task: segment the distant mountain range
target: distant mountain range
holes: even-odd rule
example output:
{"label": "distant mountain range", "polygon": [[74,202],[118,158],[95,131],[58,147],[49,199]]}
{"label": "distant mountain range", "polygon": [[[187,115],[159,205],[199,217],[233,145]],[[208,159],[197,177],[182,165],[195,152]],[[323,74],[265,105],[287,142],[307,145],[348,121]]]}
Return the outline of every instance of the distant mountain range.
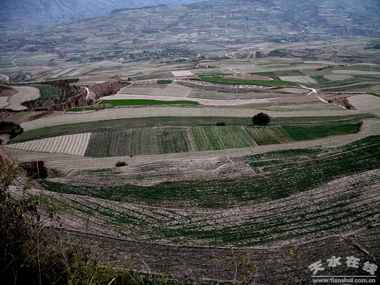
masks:
{"label": "distant mountain range", "polygon": [[[13,26],[0,23],[0,56],[13,55],[16,51],[22,53],[44,53],[48,55],[57,54],[59,58],[75,62],[90,62],[117,59],[124,61],[132,61],[168,58],[192,58],[199,55],[219,55],[223,56],[231,50],[245,48],[258,43],[289,43],[372,37],[380,37],[380,0],[232,0],[220,0],[198,1],[190,4],[147,7],[139,9],[130,9],[138,4],[145,5],[164,3],[177,4],[186,0],[136,1],[112,0],[108,1],[94,0],[18,0],[13,2],[1,2],[13,17],[30,20],[30,17],[60,19],[82,18],[97,15],[108,14],[108,16],[97,17],[30,31],[26,31],[22,25]],[[309,54],[316,53],[310,45]]]}
{"label": "distant mountain range", "polygon": [[29,24],[30,23],[42,24],[62,22],[98,16],[104,16],[110,13],[115,9],[132,8],[156,5],[165,4],[181,4],[195,2],[192,0],[0,0],[0,22],[16,22]]}

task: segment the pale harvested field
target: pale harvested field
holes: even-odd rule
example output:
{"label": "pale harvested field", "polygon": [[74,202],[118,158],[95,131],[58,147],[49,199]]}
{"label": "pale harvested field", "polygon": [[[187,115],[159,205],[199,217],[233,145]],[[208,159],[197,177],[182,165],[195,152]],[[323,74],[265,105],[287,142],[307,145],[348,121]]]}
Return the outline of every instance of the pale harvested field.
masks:
{"label": "pale harvested field", "polygon": [[324,78],[328,80],[334,81],[338,81],[349,80],[354,78],[353,76],[346,74],[348,75],[342,74],[327,74],[329,75],[324,75]]}
{"label": "pale harvested field", "polygon": [[229,100],[244,99],[242,100],[251,99],[262,99],[273,98],[277,97],[286,98],[291,96],[295,96],[292,94],[284,94],[286,93],[281,94],[272,92],[261,92],[239,93],[232,93],[204,90],[197,89],[193,89],[189,97],[190,98],[208,99],[215,100]]}
{"label": "pale harvested field", "polygon": [[[289,111],[315,111],[322,110],[326,111],[328,110],[332,111],[336,110],[337,111],[341,110],[341,108],[333,104],[326,104],[321,102],[317,99],[312,97],[307,97],[306,99],[302,100],[292,99],[293,103],[298,103],[300,104],[282,105],[275,105],[262,108],[269,111],[276,111],[280,112]],[[290,98],[286,101],[291,102]]]}
{"label": "pale harvested field", "polygon": [[70,135],[55,137],[44,139],[38,140],[34,140],[26,142],[8,145],[9,148],[19,149],[32,152],[36,152],[59,153],[83,156],[87,149],[91,135],[91,133],[84,133],[82,134]]}
{"label": "pale harvested field", "polygon": [[178,77],[190,77],[194,75],[192,71],[186,70],[180,70],[176,71],[172,71],[173,76]]}
{"label": "pale harvested field", "polygon": [[2,74],[0,74],[0,81],[3,81],[8,82],[9,80],[9,76]]}
{"label": "pale harvested field", "polygon": [[284,88],[276,89],[275,91],[283,93],[296,94],[306,94],[305,90],[300,88],[295,88],[287,87],[289,88]]}
{"label": "pale harvested field", "polygon": [[314,79],[309,76],[281,76],[280,79],[284,81],[297,82],[297,83],[310,84],[315,84],[317,83]]}
{"label": "pale harvested field", "polygon": [[179,97],[160,96],[148,95],[143,95],[121,94],[117,94],[119,95],[108,96],[100,98],[100,100],[107,101],[113,100],[134,99],[158,100],[163,101],[177,101],[179,100],[184,101],[197,102],[202,105],[207,106],[225,106],[223,107],[232,106],[236,106],[254,104],[260,104],[269,103],[276,98],[264,99],[243,99],[223,100],[201,99],[197,98]]}
{"label": "pale harvested field", "polygon": [[192,90],[191,88],[185,86],[174,84],[165,85],[161,85],[157,84],[158,85],[150,86],[138,86],[134,85],[122,88],[117,94],[124,95],[130,94],[156,96],[181,97],[188,97],[190,94]]}
{"label": "pale harvested field", "polygon": [[348,98],[350,103],[358,110],[367,112],[372,113],[376,115],[380,115],[380,97],[378,97],[371,95],[357,95]]}
{"label": "pale harvested field", "polygon": [[8,100],[8,104],[4,108],[10,109],[14,111],[23,111],[28,109],[26,107],[22,105],[22,103],[35,100],[39,98],[40,96],[40,92],[37,88],[29,87],[18,87],[14,86],[11,88],[16,89],[17,93],[11,96]]}
{"label": "pale harvested field", "polygon": [[273,80],[273,78],[266,76],[259,75],[255,74],[243,73],[244,74],[239,73],[237,74],[232,75],[234,76],[227,76],[226,78],[240,79],[249,80]]}
{"label": "pale harvested field", "polygon": [[351,70],[334,70],[333,73],[337,74],[354,75],[380,75],[380,72],[370,71]]}
{"label": "pale harvested field", "polygon": [[225,66],[226,71],[231,71],[237,73],[245,73],[266,72],[287,71],[296,70],[300,70],[317,69],[322,67],[325,65],[317,64],[297,64],[293,65],[287,64],[281,64],[259,65],[243,63],[241,64],[232,64],[226,63]]}
{"label": "pale harvested field", "polygon": [[[76,114],[68,113],[56,113],[51,116],[23,123],[22,126],[26,131],[28,130],[52,126],[87,122],[91,122],[116,119],[133,118],[166,117],[170,116],[177,117],[249,117],[266,110],[255,108],[226,108],[220,107],[216,108],[210,107],[147,107],[142,108],[139,107],[135,108],[129,108],[107,109],[89,113],[80,113]],[[325,110],[321,110],[305,111],[306,110],[296,111],[268,111],[267,113],[273,117],[305,117],[342,116],[351,115],[363,113],[357,110]]]}
{"label": "pale harvested field", "polygon": [[8,97],[0,97],[0,109],[6,108],[8,105]]}

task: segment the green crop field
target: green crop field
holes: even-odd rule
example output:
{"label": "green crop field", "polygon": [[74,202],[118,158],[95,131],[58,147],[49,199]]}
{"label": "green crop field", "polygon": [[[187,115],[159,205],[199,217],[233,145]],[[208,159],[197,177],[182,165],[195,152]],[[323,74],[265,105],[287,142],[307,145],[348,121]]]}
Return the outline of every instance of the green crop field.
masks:
{"label": "green crop field", "polygon": [[190,143],[188,139],[186,129],[174,128],[137,128],[123,131],[115,131],[99,132],[92,134],[89,145],[87,149],[86,156],[98,157],[117,156],[130,156],[144,154],[156,154],[167,153],[186,152],[190,150]]}
{"label": "green crop field", "polygon": [[331,136],[349,134],[356,133],[360,131],[362,124],[361,122],[349,122],[347,123],[329,123],[324,125],[320,125],[290,126],[284,126],[283,128],[286,133],[290,139],[296,141],[309,140]]}
{"label": "green crop field", "polygon": [[239,126],[235,126],[219,127],[213,126],[215,127],[198,127],[192,128],[192,134],[194,142],[196,146],[197,150],[201,151],[208,150],[219,150],[231,148],[239,148],[255,146],[256,144],[245,127]]}
{"label": "green crop field", "polygon": [[258,145],[276,144],[289,142],[290,141],[288,135],[284,130],[282,127],[258,127],[254,128],[247,128],[247,130],[252,138],[253,138]]}
{"label": "green crop field", "polygon": [[298,141],[322,138],[327,136],[345,134],[355,133],[359,131],[361,126],[360,122],[352,121],[354,122],[347,122],[322,125],[307,124],[303,125],[289,125],[281,127],[277,126],[264,127],[242,126],[237,125],[233,126],[209,126],[187,127],[165,127],[135,128],[117,131],[113,130],[99,131],[92,134],[86,154],[87,156],[98,157],[170,153],[196,151],[207,151],[251,147],[258,145],[278,144],[293,141]]}
{"label": "green crop field", "polygon": [[272,87],[288,87],[297,85],[291,82],[279,80],[275,79],[276,80],[247,80],[243,79],[227,78],[223,77],[225,76],[217,75],[200,75],[199,78],[203,81],[211,83],[219,84],[232,85],[254,85]]}
{"label": "green crop field", "polygon": [[100,103],[104,103],[113,107],[134,106],[146,106],[153,105],[151,106],[160,105],[170,105],[191,106],[195,106],[199,105],[199,103],[194,101],[187,101],[185,100],[171,101],[153,100],[145,99],[120,99],[116,100],[105,100],[100,102]]}

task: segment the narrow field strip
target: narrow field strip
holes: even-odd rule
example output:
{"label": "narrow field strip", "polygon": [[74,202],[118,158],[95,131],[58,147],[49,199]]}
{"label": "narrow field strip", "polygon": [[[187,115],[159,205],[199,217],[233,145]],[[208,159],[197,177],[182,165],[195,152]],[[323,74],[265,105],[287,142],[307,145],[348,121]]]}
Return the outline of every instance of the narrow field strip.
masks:
{"label": "narrow field strip", "polygon": [[60,153],[73,155],[84,156],[90,141],[91,133],[81,133],[83,134],[70,135],[54,137],[38,140],[34,140],[26,142],[13,144],[8,145],[9,148],[19,149],[28,151],[37,152]]}

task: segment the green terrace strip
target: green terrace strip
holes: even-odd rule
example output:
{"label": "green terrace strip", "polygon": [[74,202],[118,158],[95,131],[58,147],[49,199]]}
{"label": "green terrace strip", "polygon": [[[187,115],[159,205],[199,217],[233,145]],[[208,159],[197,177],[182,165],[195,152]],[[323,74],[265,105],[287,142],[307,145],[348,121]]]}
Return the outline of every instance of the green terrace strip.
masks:
{"label": "green terrace strip", "polygon": [[361,122],[354,122],[350,123],[332,123],[320,126],[316,125],[317,126],[284,126],[283,128],[288,135],[291,140],[296,141],[309,140],[331,136],[338,135],[350,134],[359,132],[361,128],[362,124]]}
{"label": "green terrace strip", "polygon": [[[151,118],[142,118],[120,119],[108,120],[104,121],[90,122],[62,125],[38,129],[27,131],[18,136],[10,141],[13,143],[24,142],[29,140],[33,140],[57,136],[83,133],[90,132],[95,132],[124,131],[134,128],[157,127],[178,127],[176,126],[187,127],[214,126],[219,122],[223,122],[228,126],[241,126],[252,127],[252,118],[216,117],[153,117]],[[342,124],[354,124],[360,122],[361,120],[374,117],[373,115],[361,114],[362,115],[342,116],[320,117],[299,117],[273,118],[270,127],[287,126],[314,126]]]}
{"label": "green terrace strip", "polygon": [[180,100],[176,101],[151,100],[149,99],[118,99],[116,100],[104,100],[100,102],[100,105],[104,103],[113,107],[134,106],[146,106],[167,105],[171,105],[190,106],[195,106],[199,105],[199,103],[195,101]]}
{"label": "green terrace strip", "polygon": [[253,85],[271,87],[285,87],[296,86],[296,84],[291,82],[279,80],[273,79],[275,80],[247,80],[243,79],[227,78],[221,75],[200,75],[199,78],[203,81],[216,84],[235,85]]}
{"label": "green terrace strip", "polygon": [[[130,202],[143,202],[150,204],[172,203],[177,206],[187,204],[204,207],[222,207],[238,205],[250,201],[261,202],[285,198],[291,195],[312,189],[337,178],[379,168],[380,164],[380,136],[373,136],[345,146],[318,152],[298,151],[282,151],[247,157],[247,162],[252,168],[262,172],[263,174],[249,178],[230,180],[191,182],[167,183],[149,187],[128,185],[109,187],[79,186],[54,182],[45,180],[41,182],[47,190],[55,192],[82,195],[117,201]],[[269,158],[273,163],[266,164]],[[264,169],[262,164],[265,160]]]}

